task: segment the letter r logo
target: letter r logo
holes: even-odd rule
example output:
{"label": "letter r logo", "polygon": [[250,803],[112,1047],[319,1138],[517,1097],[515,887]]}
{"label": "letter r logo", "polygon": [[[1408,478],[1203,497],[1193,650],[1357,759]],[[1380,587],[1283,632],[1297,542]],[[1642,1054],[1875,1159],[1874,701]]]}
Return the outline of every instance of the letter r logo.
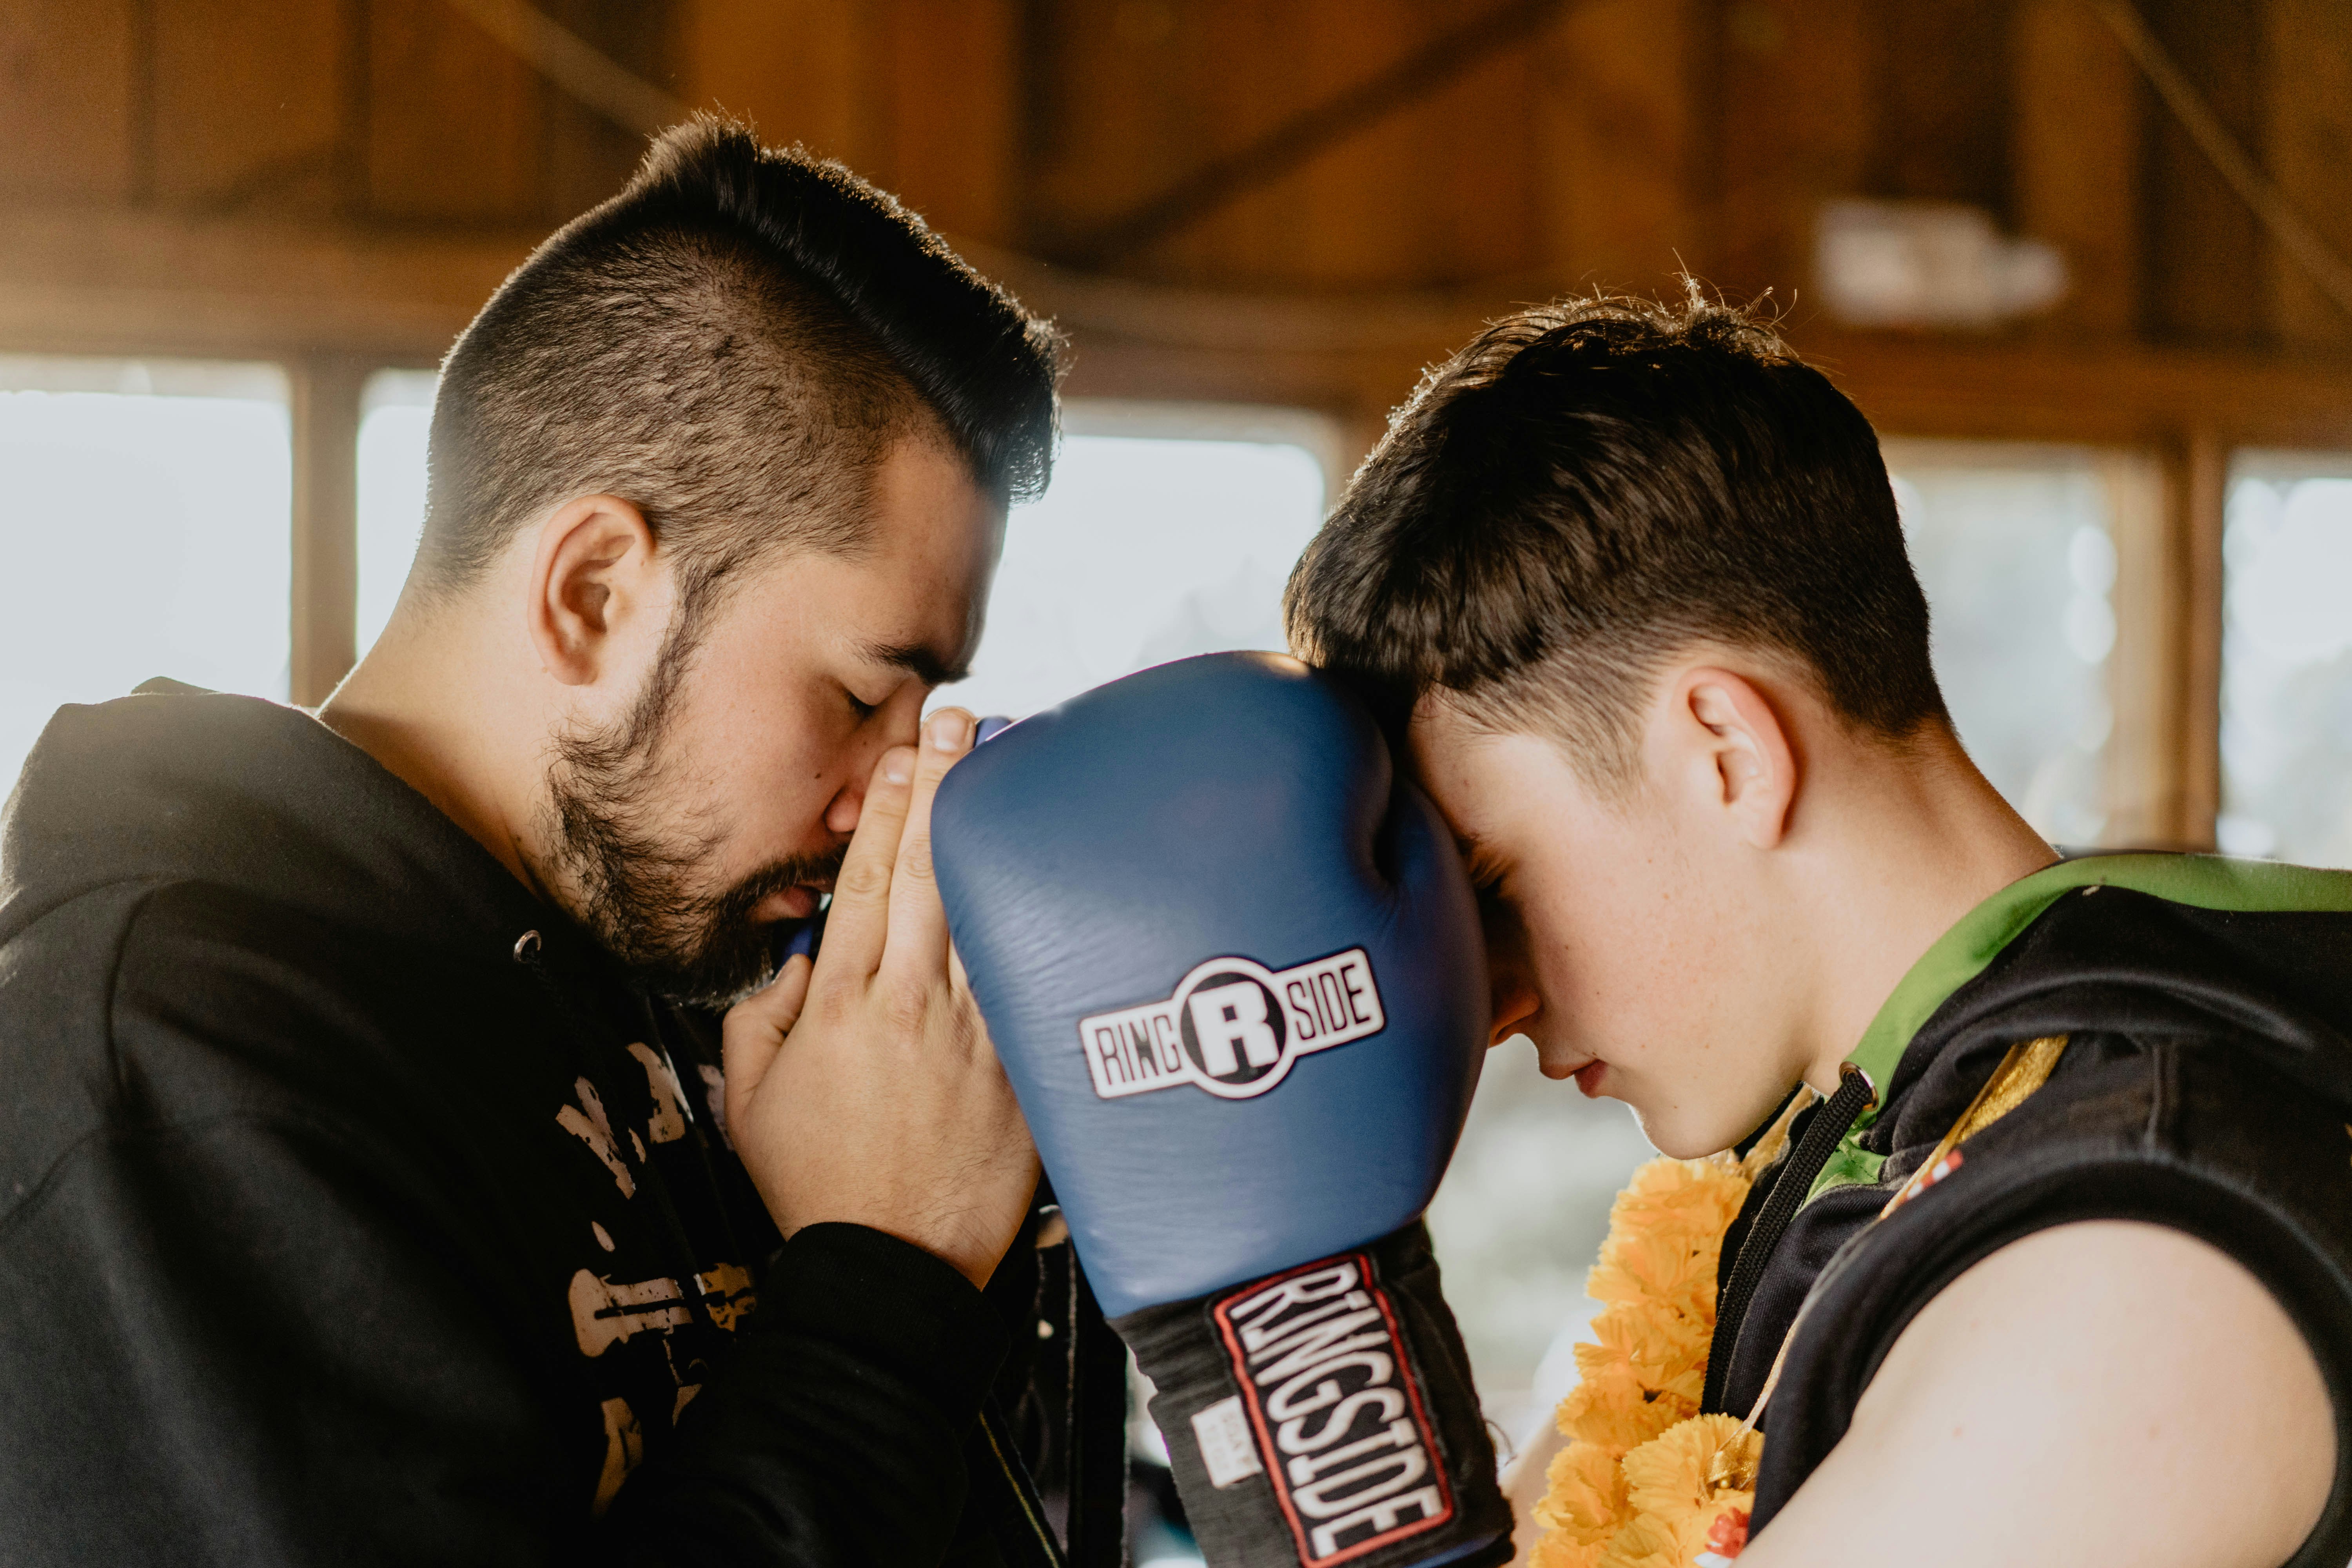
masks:
{"label": "letter r logo", "polygon": [[1136,1003],[1078,1019],[1077,1032],[1096,1095],[1108,1100],[1190,1083],[1219,1100],[1248,1099],[1265,1093],[1283,1081],[1297,1058],[1379,1035],[1387,1025],[1367,953],[1360,948],[1326,955],[1276,973],[1241,954],[1213,958],[1197,964],[1162,998]]}
{"label": "letter r logo", "polygon": [[1228,1077],[1240,1071],[1243,1058],[1253,1068],[1272,1066],[1280,1056],[1280,1044],[1269,1022],[1266,994],[1257,984],[1245,981],[1192,993],[1187,1004],[1205,1069],[1213,1076]]}

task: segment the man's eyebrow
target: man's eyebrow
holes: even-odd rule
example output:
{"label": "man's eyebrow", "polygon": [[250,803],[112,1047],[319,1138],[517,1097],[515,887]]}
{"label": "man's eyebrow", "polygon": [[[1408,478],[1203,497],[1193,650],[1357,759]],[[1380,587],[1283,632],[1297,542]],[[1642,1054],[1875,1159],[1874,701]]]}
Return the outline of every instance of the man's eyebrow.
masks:
{"label": "man's eyebrow", "polygon": [[941,657],[933,647],[919,643],[901,644],[868,644],[860,651],[868,660],[903,669],[929,686],[937,687],[961,680],[969,675],[969,660],[950,661]]}

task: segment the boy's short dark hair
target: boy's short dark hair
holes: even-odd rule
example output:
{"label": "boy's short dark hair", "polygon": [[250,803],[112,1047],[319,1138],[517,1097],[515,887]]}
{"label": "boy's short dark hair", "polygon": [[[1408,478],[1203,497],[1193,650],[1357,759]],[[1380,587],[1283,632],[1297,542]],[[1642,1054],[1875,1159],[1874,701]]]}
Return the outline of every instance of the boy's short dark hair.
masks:
{"label": "boy's short dark hair", "polygon": [[1441,688],[1475,724],[1559,736],[1590,780],[1615,791],[1635,777],[1639,711],[1664,662],[1692,644],[1714,640],[1779,658],[1805,674],[1851,726],[1901,740],[1946,712],[1929,662],[1927,606],[1909,563],[1875,433],[1852,403],[1751,316],[1695,298],[1681,307],[1621,298],[1580,299],[1528,310],[1497,323],[1423,380],[1296,567],[1284,597],[1287,632],[1300,656],[1354,679],[1398,727],[1423,695]]}
{"label": "boy's short dark hair", "polygon": [[444,363],[430,430],[427,514],[415,572],[425,592],[446,592],[471,583],[537,515],[573,496],[607,491],[639,505],[682,577],[682,604],[690,610],[750,557],[782,542],[854,552],[866,537],[865,503],[876,465],[895,437],[927,434],[962,456],[981,487],[1003,502],[1043,490],[1054,451],[1057,341],[1050,328],[964,264],[915,215],[837,164],[761,146],[744,126],[700,116],[661,135],[624,192],[553,235],[498,289]]}

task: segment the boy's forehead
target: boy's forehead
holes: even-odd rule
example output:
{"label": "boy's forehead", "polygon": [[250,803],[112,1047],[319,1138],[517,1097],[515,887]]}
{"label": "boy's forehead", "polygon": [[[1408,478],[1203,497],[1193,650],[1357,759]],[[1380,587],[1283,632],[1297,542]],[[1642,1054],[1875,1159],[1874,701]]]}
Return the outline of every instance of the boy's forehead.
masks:
{"label": "boy's forehead", "polygon": [[1434,795],[1463,775],[1471,765],[1468,753],[1475,734],[1454,708],[1433,691],[1419,700],[1411,712],[1406,730],[1407,762],[1418,782]]}
{"label": "boy's forehead", "polygon": [[1465,712],[1458,696],[1434,685],[1416,699],[1409,718],[1408,737],[1417,749],[1425,738],[1432,742],[1456,745],[1492,727],[1475,724]]}
{"label": "boy's forehead", "polygon": [[1557,774],[1569,772],[1567,762],[1550,742],[1533,735],[1496,730],[1473,721],[1450,702],[1425,698],[1416,707],[1408,724],[1407,742],[1412,774],[1437,805],[1459,838],[1468,843],[1492,837],[1497,818],[1510,815],[1529,798],[1558,787]]}

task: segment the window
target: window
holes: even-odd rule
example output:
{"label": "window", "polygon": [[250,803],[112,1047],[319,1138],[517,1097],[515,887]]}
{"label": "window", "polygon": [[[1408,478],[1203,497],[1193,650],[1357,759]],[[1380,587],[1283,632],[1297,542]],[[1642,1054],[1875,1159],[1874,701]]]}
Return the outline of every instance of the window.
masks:
{"label": "window", "polygon": [[2111,750],[2117,713],[2119,545],[2136,544],[2141,519],[2134,503],[2153,492],[2153,476],[2126,458],[2084,449],[1949,441],[1890,440],[1884,445],[1908,547],[1930,606],[1935,668],[1960,738],[1979,768],[2038,832],[2060,845],[2084,847],[2128,838],[2138,826],[2114,779],[2125,752]]}
{"label": "window", "polygon": [[0,356],[0,470],[9,475],[8,508],[0,518],[10,569],[0,576],[0,794],[10,788],[25,757],[58,705],[118,698],[152,676],[282,700],[287,693],[289,640],[291,459],[286,379],[275,366],[254,364]]}
{"label": "window", "polygon": [[2217,835],[2223,851],[2332,867],[2352,867],[2352,454],[2242,453],[2233,466],[2226,510],[2221,743],[2224,803]]}
{"label": "window", "polygon": [[[988,713],[1024,716],[1147,665],[1205,651],[1284,647],[1278,599],[1292,562],[1320,521],[1337,438],[1328,421],[1295,410],[1073,400],[1064,408],[1065,437],[1047,496],[1013,512],[971,676],[939,698]],[[382,371],[367,383],[359,442],[358,649],[364,654],[388,618],[414,554],[424,514],[427,431],[435,377],[430,372]]]}
{"label": "window", "polygon": [[379,636],[396,602],[418,543],[425,506],[427,435],[436,375],[429,371],[386,370],[371,376],[363,388],[356,463],[357,501],[357,589],[354,652],[363,656]]}
{"label": "window", "polygon": [[979,712],[1023,716],[1146,666],[1194,654],[1236,648],[1282,649],[1279,597],[1291,565],[1322,520],[1336,437],[1326,421],[1294,410],[1073,401],[1064,410],[1065,438],[1047,495],[1012,514],[983,636],[970,678],[940,696]]}
{"label": "window", "polygon": [[1624,1104],[1585,1099],[1574,1084],[1543,1079],[1530,1041],[1517,1037],[1488,1052],[1462,1140],[1427,1216],[1452,1308],[1462,1331],[1486,1415],[1522,1447],[1577,1379],[1570,1346],[1584,1335],[1599,1305],[1585,1297],[1585,1279],[1606,1234],[1610,1205],[1634,1168],[1654,1153]]}

